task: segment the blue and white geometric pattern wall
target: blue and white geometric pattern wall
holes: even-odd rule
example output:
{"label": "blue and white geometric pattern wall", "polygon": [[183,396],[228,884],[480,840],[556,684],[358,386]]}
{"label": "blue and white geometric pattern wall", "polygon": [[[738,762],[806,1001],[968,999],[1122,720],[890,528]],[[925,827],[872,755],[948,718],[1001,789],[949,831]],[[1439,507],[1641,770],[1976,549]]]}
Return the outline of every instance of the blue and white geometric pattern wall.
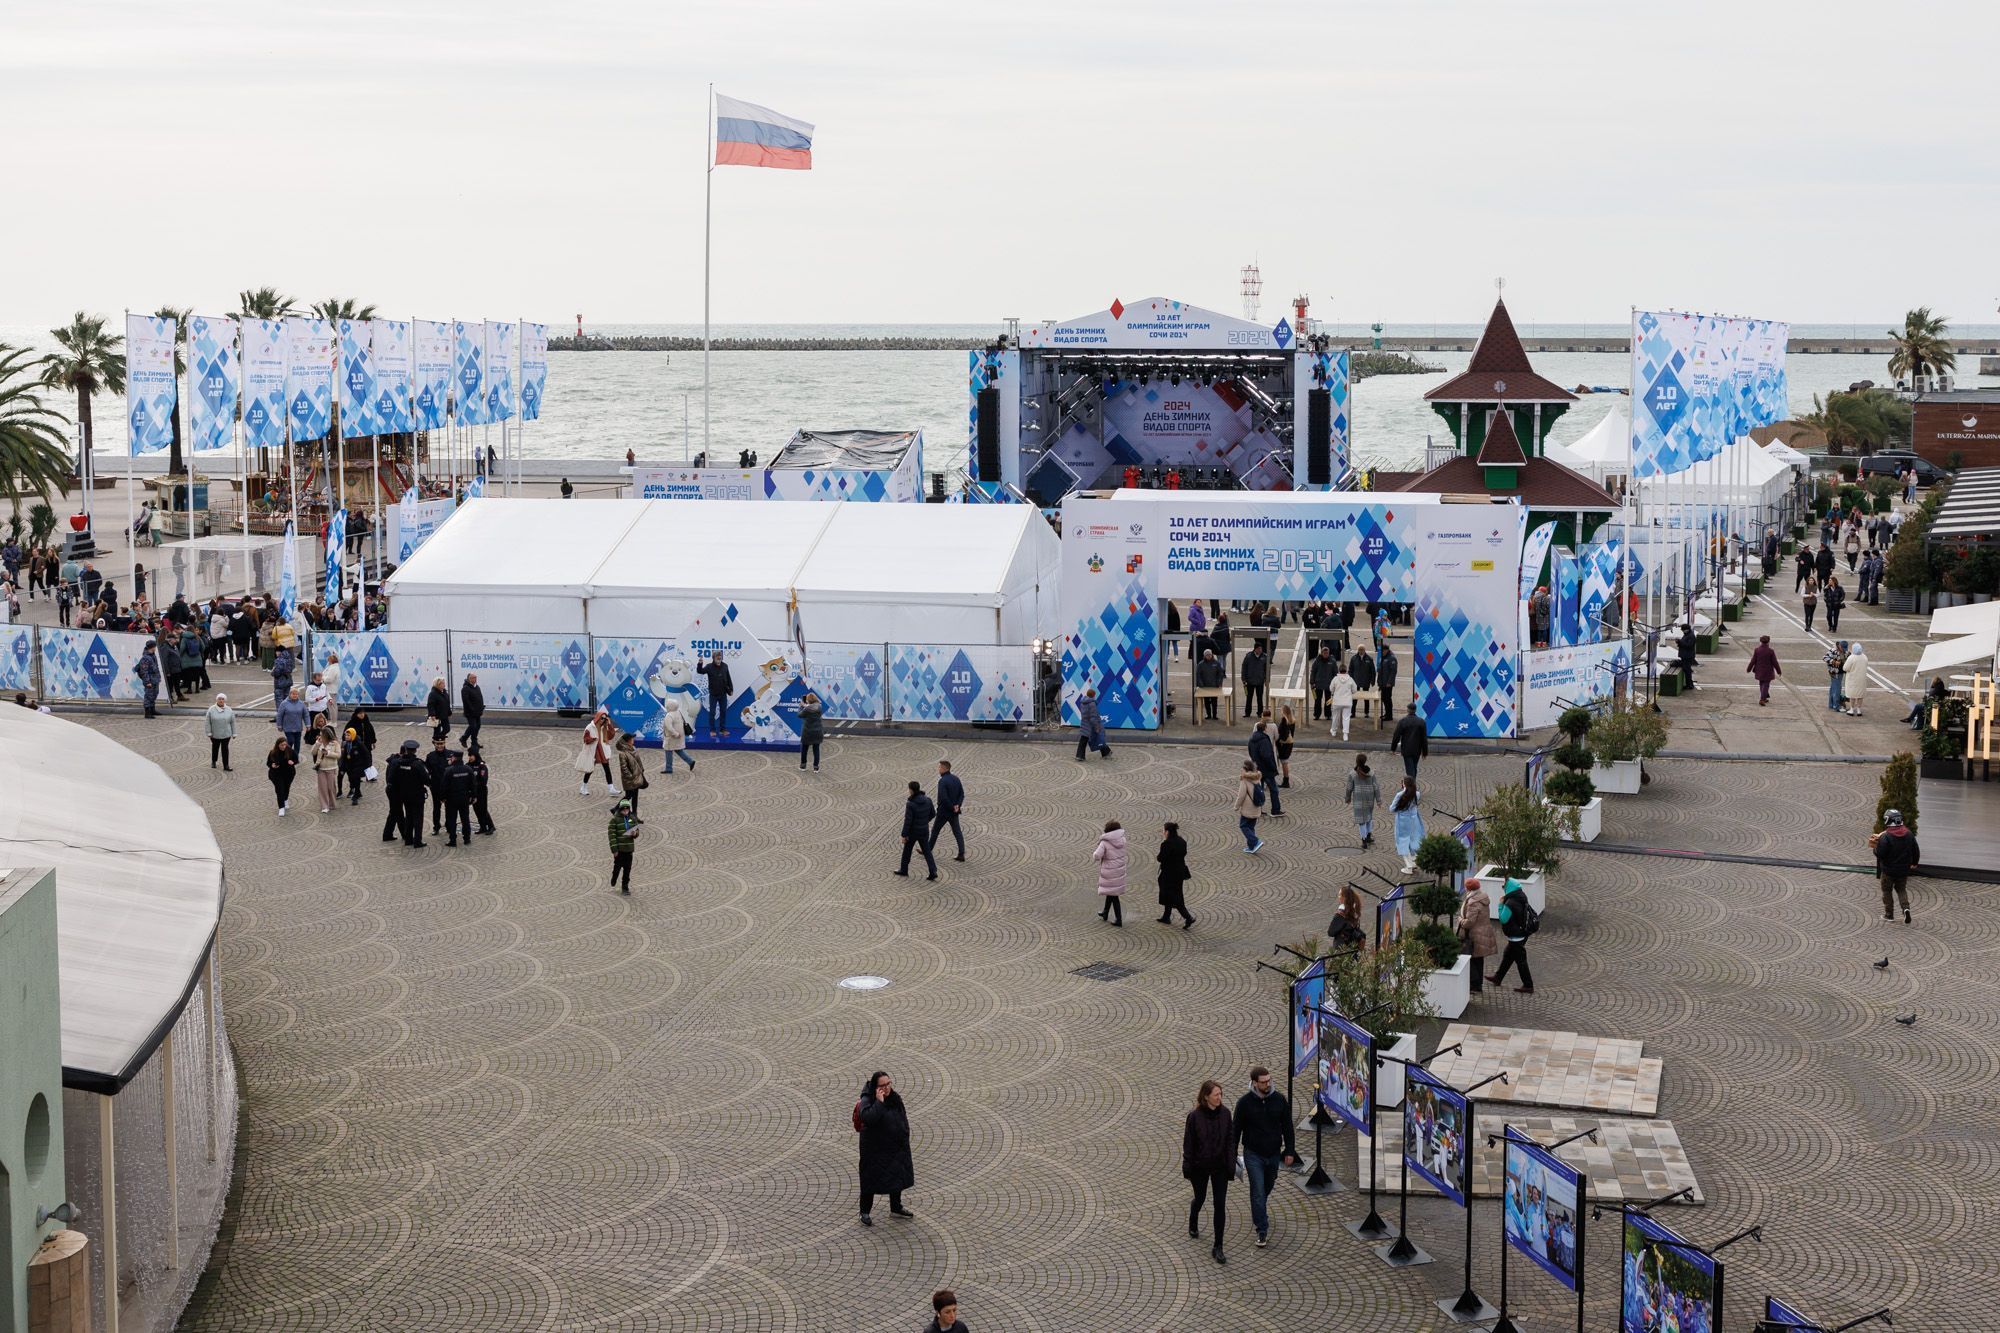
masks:
{"label": "blue and white geometric pattern wall", "polygon": [[0,625],[0,690],[13,691],[32,691],[33,627],[25,625]]}
{"label": "blue and white geometric pattern wall", "polygon": [[588,636],[556,634],[482,634],[454,631],[451,636],[454,690],[468,673],[477,673],[487,708],[538,711],[584,707],[588,701],[590,654]]}
{"label": "blue and white geometric pattern wall", "polygon": [[148,635],[44,627],[39,630],[44,698],[82,700],[142,700],[144,690],[134,672],[146,644],[152,641]]}
{"label": "blue and white geometric pattern wall", "polygon": [[1034,719],[1034,665],[1032,651],[1028,646],[976,646],[889,644],[889,698],[895,721],[1028,722]]}
{"label": "blue and white geometric pattern wall", "polygon": [[[1118,590],[1118,599],[1094,608],[1081,617],[1064,640],[1061,669],[1066,681],[1085,680],[1098,691],[1099,713],[1107,727],[1149,728],[1157,725],[1160,697],[1156,608],[1142,575],[1129,578]],[[1073,726],[1078,720],[1071,692],[1065,691],[1061,720]]]}
{"label": "blue and white geometric pattern wall", "polygon": [[807,686],[820,697],[827,719],[881,721],[886,713],[885,670],[885,644],[825,643],[807,641]]}
{"label": "blue and white geometric pattern wall", "polygon": [[307,659],[317,666],[331,653],[337,656],[340,669],[339,702],[346,705],[381,706],[423,706],[435,679],[443,676],[456,704],[456,685],[450,674],[447,634],[442,631],[312,632]]}

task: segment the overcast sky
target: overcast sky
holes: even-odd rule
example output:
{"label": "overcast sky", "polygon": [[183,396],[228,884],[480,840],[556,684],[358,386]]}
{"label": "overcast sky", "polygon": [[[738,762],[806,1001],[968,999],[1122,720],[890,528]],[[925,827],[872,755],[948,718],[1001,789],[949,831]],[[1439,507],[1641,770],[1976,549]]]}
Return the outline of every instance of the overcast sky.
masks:
{"label": "overcast sky", "polygon": [[811,173],[723,168],[714,172],[716,322],[973,321],[1086,314],[1119,297],[1165,295],[1234,311],[1239,266],[1261,261],[1270,313],[1301,289],[1322,319],[1464,322],[1484,317],[1497,275],[1522,322],[1619,321],[1635,303],[1823,322],[1880,320],[1926,303],[1966,323],[1999,323],[2000,148],[1995,143],[2000,6],[1685,1],[1671,5],[1414,0],[1376,5],[786,2],[409,0],[400,3],[0,1],[0,125],[6,128],[10,200],[0,212],[0,325],[52,322],[78,306],[110,312],[168,302],[225,310],[240,287],[270,283],[303,298],[351,295],[398,313],[623,322],[700,320],[706,85],[819,125]]}

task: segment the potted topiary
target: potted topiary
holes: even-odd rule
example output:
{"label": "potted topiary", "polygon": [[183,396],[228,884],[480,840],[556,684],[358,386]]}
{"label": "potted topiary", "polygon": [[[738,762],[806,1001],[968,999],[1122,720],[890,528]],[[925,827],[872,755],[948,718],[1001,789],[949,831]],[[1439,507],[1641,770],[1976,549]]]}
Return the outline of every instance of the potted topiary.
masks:
{"label": "potted topiary", "polygon": [[[1454,923],[1462,900],[1449,882],[1435,882],[1418,888],[1408,896],[1406,909],[1422,919],[1408,933],[1425,947],[1432,968],[1423,981],[1425,998],[1438,1018],[1453,1019],[1463,1014],[1470,1001],[1470,968],[1478,962],[1463,953]],[[1430,835],[1425,842],[1438,838],[1453,845],[1458,851],[1458,869],[1465,865],[1464,847],[1446,835]],[[1440,863],[1440,857],[1433,857],[1433,864]]]}
{"label": "potted topiary", "polygon": [[1602,798],[1597,796],[1594,782],[1588,773],[1566,769],[1550,776],[1544,784],[1544,797],[1549,803],[1572,807],[1576,810],[1575,829],[1572,840],[1584,843],[1595,842],[1601,831]]}
{"label": "potted topiary", "polygon": [[[1546,872],[1560,865],[1560,846],[1565,837],[1575,835],[1576,809],[1550,804],[1523,786],[1507,785],[1494,789],[1476,812],[1479,848],[1488,861],[1474,875],[1483,885],[1498,886],[1511,879],[1519,883],[1537,912],[1546,910]],[[1490,892],[1492,915],[1497,917],[1502,892]]]}
{"label": "potted topiary", "polygon": [[1415,1026],[1438,1016],[1426,996],[1426,979],[1433,970],[1427,947],[1411,932],[1384,949],[1332,956],[1326,964],[1326,1003],[1372,1034],[1382,1054],[1396,1059],[1382,1061],[1376,1077],[1376,1106],[1390,1109],[1403,1103],[1405,1083],[1405,1066],[1396,1060],[1414,1060],[1416,1052]]}
{"label": "potted topiary", "polygon": [[1918,817],[1918,772],[1916,760],[1907,752],[1893,757],[1885,767],[1879,782],[1880,792],[1872,831],[1879,833],[1885,826],[1882,816],[1892,809],[1897,810],[1912,833],[1916,832]]}
{"label": "potted topiary", "polygon": [[1596,791],[1611,794],[1637,794],[1645,780],[1643,760],[1656,756],[1664,746],[1668,732],[1668,721],[1665,715],[1649,708],[1628,706],[1614,708],[1596,718],[1589,733],[1590,748],[1597,761],[1592,775]]}

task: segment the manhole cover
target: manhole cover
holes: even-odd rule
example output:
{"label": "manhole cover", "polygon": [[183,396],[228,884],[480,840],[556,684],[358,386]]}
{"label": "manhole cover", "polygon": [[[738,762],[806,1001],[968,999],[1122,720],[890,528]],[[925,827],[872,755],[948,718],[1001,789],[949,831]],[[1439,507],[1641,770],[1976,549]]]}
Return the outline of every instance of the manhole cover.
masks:
{"label": "manhole cover", "polygon": [[891,984],[888,978],[872,975],[857,975],[843,978],[837,983],[840,988],[862,991],[869,991],[883,988]]}
{"label": "manhole cover", "polygon": [[1114,981],[1136,974],[1140,969],[1115,963],[1099,961],[1072,970],[1071,974],[1089,979],[1103,981]]}

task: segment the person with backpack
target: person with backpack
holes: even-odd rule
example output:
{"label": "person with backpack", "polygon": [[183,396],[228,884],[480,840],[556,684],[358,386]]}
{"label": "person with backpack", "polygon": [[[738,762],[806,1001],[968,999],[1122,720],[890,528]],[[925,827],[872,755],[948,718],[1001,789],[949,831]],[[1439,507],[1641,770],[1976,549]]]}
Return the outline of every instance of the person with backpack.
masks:
{"label": "person with backpack", "polygon": [[1519,994],[1532,995],[1535,989],[1526,951],[1526,941],[1539,929],[1539,916],[1528,901],[1526,893],[1518,881],[1508,879],[1499,909],[1500,932],[1506,942],[1498,972],[1487,977],[1487,983],[1497,986],[1503,984],[1509,970],[1518,965],[1521,983],[1516,989]]}
{"label": "person with backpack", "polygon": [[1894,920],[1894,908],[1900,903],[1905,924],[1912,922],[1906,883],[1908,875],[1920,862],[1920,850],[1914,833],[1906,826],[1904,817],[1898,809],[1890,809],[1883,814],[1884,829],[1870,839],[1878,870],[1883,908],[1883,920]]}
{"label": "person with backpack", "polygon": [[915,1215],[903,1206],[903,1193],[915,1185],[908,1113],[887,1072],[877,1071],[869,1078],[853,1111],[853,1123],[859,1138],[859,1214],[862,1225],[873,1227],[872,1208],[876,1195],[887,1193],[892,1217],[909,1218]]}
{"label": "person with backpack", "polygon": [[1254,761],[1245,759],[1239,777],[1235,807],[1240,829],[1245,841],[1244,851],[1249,855],[1262,851],[1265,842],[1257,834],[1257,822],[1264,804],[1265,788]]}

